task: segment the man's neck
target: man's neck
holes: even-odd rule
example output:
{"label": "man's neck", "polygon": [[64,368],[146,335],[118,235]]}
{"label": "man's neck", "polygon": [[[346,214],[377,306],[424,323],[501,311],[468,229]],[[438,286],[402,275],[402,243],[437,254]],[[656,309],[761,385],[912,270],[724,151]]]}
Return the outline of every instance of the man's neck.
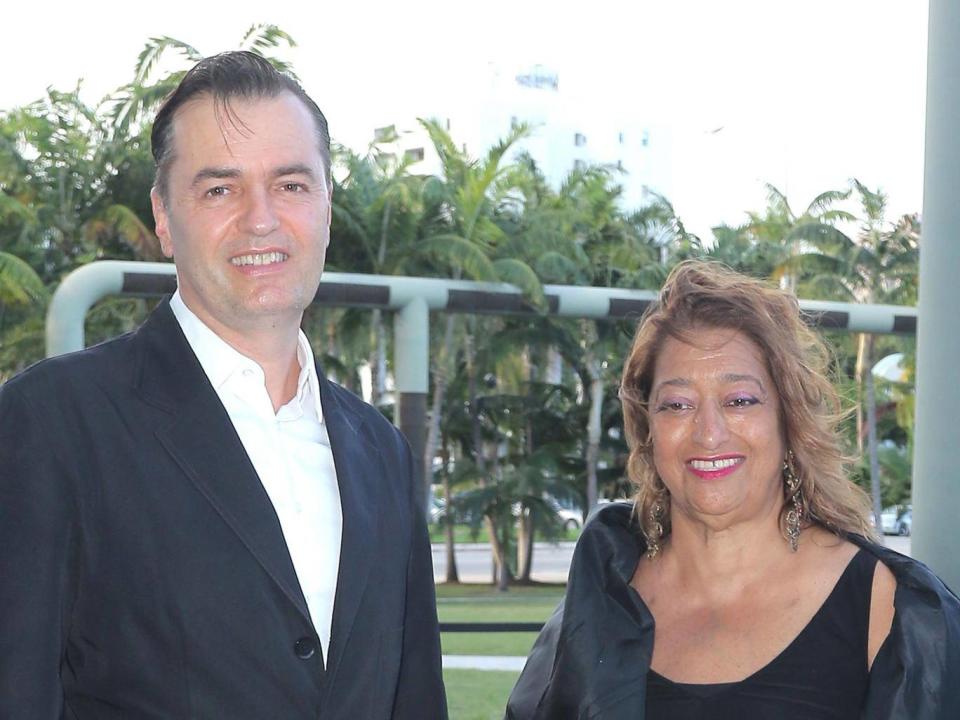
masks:
{"label": "man's neck", "polygon": [[298,347],[300,324],[302,313],[296,317],[277,315],[258,318],[258,322],[247,322],[242,329],[226,324],[181,296],[184,303],[211,331],[240,353],[256,362],[263,369],[266,389],[275,412],[296,395],[301,367],[298,358]]}
{"label": "man's neck", "polygon": [[301,370],[297,352],[299,331],[299,324],[282,332],[278,331],[230,336],[220,335],[222,339],[244,355],[258,363],[263,370],[267,392],[275,413],[296,395]]}

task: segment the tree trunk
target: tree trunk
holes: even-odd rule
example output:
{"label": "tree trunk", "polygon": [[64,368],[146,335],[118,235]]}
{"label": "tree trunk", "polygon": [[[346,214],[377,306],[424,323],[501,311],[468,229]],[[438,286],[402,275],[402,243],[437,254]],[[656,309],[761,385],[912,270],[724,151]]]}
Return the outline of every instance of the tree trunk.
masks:
{"label": "tree trunk", "polygon": [[446,440],[443,441],[442,448],[443,467],[441,473],[443,494],[445,503],[444,524],[446,560],[445,583],[459,583],[459,577],[455,554],[454,531],[454,522],[455,516],[449,477],[449,451]]}
{"label": "tree trunk", "polygon": [[377,308],[372,311],[372,320],[374,339],[373,355],[370,359],[371,377],[371,396],[370,401],[372,405],[379,406],[385,391],[386,369],[386,342],[385,329],[381,309]]}
{"label": "tree trunk", "polygon": [[562,384],[563,359],[561,355],[554,346],[549,346],[547,353],[547,365],[544,379],[546,383],[557,385]]}
{"label": "tree trunk", "polygon": [[[333,357],[339,357],[339,353],[337,341],[338,334],[336,320],[332,312],[328,311],[323,313],[323,317],[326,339],[324,349],[326,353]],[[334,367],[327,370],[328,377],[335,382],[340,382],[346,385],[349,382],[347,378],[339,378]]]}
{"label": "tree trunk", "polygon": [[506,554],[506,544],[499,535],[497,525],[490,515],[484,515],[484,523],[491,541],[491,547],[495,564],[495,579],[498,590],[505,591],[509,590],[510,574],[508,560]]}
{"label": "tree trunk", "polygon": [[587,484],[586,492],[588,513],[594,509],[598,502],[598,484],[597,471],[602,425],[602,406],[604,394],[604,383],[598,372],[591,380],[590,396],[591,402],[588,426],[588,442],[586,456]]}
{"label": "tree trunk", "polygon": [[[374,406],[378,406],[385,391],[386,369],[386,351],[385,330],[382,318],[382,312],[379,308],[373,310],[373,321],[375,336],[374,358],[371,363],[372,384],[371,401]],[[382,273],[386,255],[393,204],[391,198],[387,197],[385,204],[381,225],[380,241],[377,254],[376,272]]]}
{"label": "tree trunk", "polygon": [[[474,461],[479,477],[479,486],[487,487],[485,447],[480,419],[480,401],[477,388],[477,374],[474,339],[476,318],[471,316],[467,321],[467,331],[464,338],[465,361],[467,376],[468,402],[471,426],[471,440],[474,450]],[[484,521],[491,547],[491,583],[497,583],[502,556],[499,543],[497,523],[489,517]]]}
{"label": "tree trunk", "polygon": [[[522,503],[516,524],[517,536],[517,575],[520,582],[527,583],[531,581],[535,527],[531,509]],[[524,429],[525,451],[526,457],[532,457],[535,451],[533,424],[528,414]],[[531,360],[531,349],[528,344],[524,350],[523,356],[526,376],[529,384],[537,380],[536,365]]]}
{"label": "tree trunk", "polygon": [[440,433],[440,425],[448,378],[448,366],[449,358],[452,352],[453,334],[455,318],[453,315],[447,315],[446,326],[441,354],[436,363],[434,373],[434,387],[432,403],[424,455],[424,478],[431,478],[433,470],[433,459],[436,455]]}
{"label": "tree trunk", "polygon": [[525,507],[521,509],[517,525],[518,543],[517,550],[518,582],[526,584],[532,583],[532,565],[535,535],[534,519],[531,510]]}
{"label": "tree trunk", "polygon": [[855,369],[855,382],[862,401],[858,402],[856,408],[856,432],[857,450],[859,455],[863,455],[864,449],[865,421],[864,414],[865,398],[862,397],[865,390],[864,377],[864,368],[866,360],[867,346],[867,339],[868,335],[864,333],[860,333],[857,337],[857,351]]}
{"label": "tree trunk", "polygon": [[878,453],[876,407],[874,380],[872,370],[872,354],[873,338],[871,334],[866,344],[866,349],[864,354],[866,367],[865,374],[865,384],[867,432],[867,443],[869,458],[873,512],[878,535],[883,538],[881,517],[882,507],[880,472]]}
{"label": "tree trunk", "polygon": [[592,349],[597,341],[595,326],[589,322],[587,332],[585,333],[587,350],[585,362],[590,379],[589,395],[590,399],[590,404],[587,429],[586,470],[587,479],[585,516],[596,507],[598,500],[598,489],[597,468],[599,457],[599,448],[602,430],[602,410],[604,391],[601,362],[596,358]]}
{"label": "tree trunk", "polygon": [[509,565],[509,561],[507,555],[507,551],[509,543],[509,523],[504,523],[502,527],[503,535],[500,540],[500,559],[497,589],[501,592],[505,592],[509,590],[509,586],[513,577]]}
{"label": "tree trunk", "polygon": [[[490,518],[491,541],[496,540],[497,548],[496,556],[498,573],[497,578],[497,588],[502,592],[508,591],[512,576],[509,565],[508,555],[510,527],[510,523],[507,519],[499,526]],[[498,445],[494,444],[494,453],[492,459],[492,475],[495,482],[501,480],[501,474],[499,464]],[[498,535],[499,530],[503,535]]]}

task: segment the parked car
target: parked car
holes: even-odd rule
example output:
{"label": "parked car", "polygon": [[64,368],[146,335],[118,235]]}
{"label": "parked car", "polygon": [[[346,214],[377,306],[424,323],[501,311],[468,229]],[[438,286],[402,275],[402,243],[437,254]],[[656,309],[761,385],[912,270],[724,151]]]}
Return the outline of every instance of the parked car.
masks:
{"label": "parked car", "polygon": [[575,530],[580,528],[582,523],[582,514],[577,510],[557,506],[557,514],[561,521],[562,521],[564,530]]}
{"label": "parked car", "polygon": [[912,505],[904,506],[894,506],[886,508],[881,512],[881,527],[883,534],[894,534],[904,536],[910,536],[912,527]]}
{"label": "parked car", "polygon": [[908,508],[899,518],[896,529],[898,535],[903,536],[910,536],[912,528],[912,509]]}
{"label": "parked car", "polygon": [[899,508],[895,507],[889,507],[883,509],[881,513],[881,529],[884,534],[894,534],[895,530],[896,522],[899,516]]}

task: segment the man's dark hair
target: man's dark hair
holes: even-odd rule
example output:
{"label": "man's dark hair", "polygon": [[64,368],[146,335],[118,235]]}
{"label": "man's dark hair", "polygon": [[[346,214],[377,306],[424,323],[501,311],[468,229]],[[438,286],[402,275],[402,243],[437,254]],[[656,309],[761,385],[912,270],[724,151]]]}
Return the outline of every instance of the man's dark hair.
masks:
{"label": "man's dark hair", "polygon": [[203,95],[212,96],[216,109],[228,118],[232,117],[229,101],[234,98],[253,99],[274,98],[285,92],[290,92],[303,102],[315,120],[327,183],[331,183],[330,168],[330,142],[327,121],[319,107],[306,93],[296,80],[274,68],[265,58],[248,51],[230,51],[203,59],[187,72],[177,87],[166,99],[156,115],[151,134],[151,144],[155,167],[155,186],[162,199],[166,202],[169,168],[174,158],[173,137],[173,120],[177,110],[189,101]]}

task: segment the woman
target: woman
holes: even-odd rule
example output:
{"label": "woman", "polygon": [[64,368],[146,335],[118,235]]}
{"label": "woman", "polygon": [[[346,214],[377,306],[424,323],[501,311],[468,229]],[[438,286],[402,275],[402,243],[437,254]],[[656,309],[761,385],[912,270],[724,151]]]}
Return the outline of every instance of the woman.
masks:
{"label": "woman", "polygon": [[628,472],[637,489],[633,503],[607,505],[587,526],[575,552],[565,601],[545,627],[510,698],[506,716],[511,719],[620,718],[655,720],[753,719],[960,718],[960,602],[926,567],[871,542],[867,497],[846,478],[837,424],[840,418],[838,397],[827,377],[829,355],[817,335],[805,326],[793,296],[713,264],[694,261],[678,265],[641,323],[624,370],[621,392],[630,449]]}

